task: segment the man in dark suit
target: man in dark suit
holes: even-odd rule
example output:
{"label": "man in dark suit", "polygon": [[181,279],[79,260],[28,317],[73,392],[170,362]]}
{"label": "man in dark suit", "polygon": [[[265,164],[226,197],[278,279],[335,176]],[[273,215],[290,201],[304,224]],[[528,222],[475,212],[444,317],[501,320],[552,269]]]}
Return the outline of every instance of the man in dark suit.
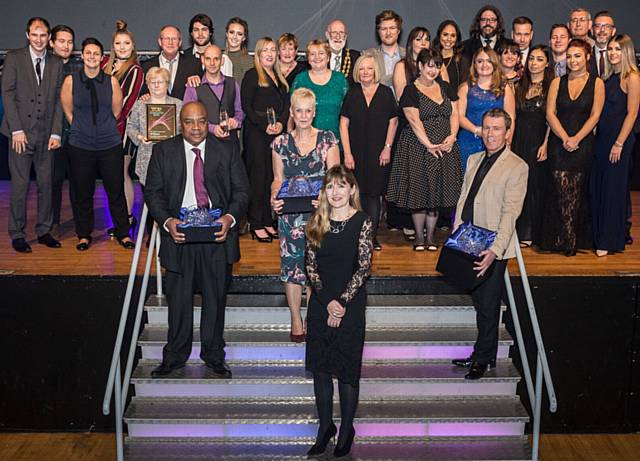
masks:
{"label": "man in dark suit", "polygon": [[339,20],[334,20],[328,24],[325,34],[331,49],[331,55],[329,61],[329,66],[331,70],[342,72],[351,86],[355,84],[353,74],[353,70],[355,66],[355,62],[360,55],[360,52],[346,47],[348,33],[345,23]]}
{"label": "man in dark suit", "polygon": [[468,358],[452,360],[454,365],[470,368],[465,378],[473,380],[481,378],[488,369],[495,367],[498,344],[498,326],[501,301],[504,288],[504,275],[508,259],[516,256],[516,240],[515,229],[516,221],[521,212],[527,188],[528,166],[519,156],[510,151],[506,143],[512,123],[510,116],[503,110],[498,108],[485,112],[482,122],[482,136],[486,151],[474,154],[469,157],[461,193],[456,210],[454,229],[464,222],[470,222],[476,225],[496,232],[495,240],[490,248],[480,253],[482,259],[474,264],[479,277],[486,275],[485,279],[471,293],[477,316],[478,335],[472,355]]}
{"label": "man in dark suit", "polygon": [[592,50],[591,58],[589,64],[589,73],[594,76],[604,77],[605,67],[605,63],[607,59],[606,52],[607,45],[609,41],[616,33],[616,29],[614,19],[612,13],[608,11],[599,11],[594,17],[592,28],[592,32],[595,40]]}
{"label": "man in dark suit", "polygon": [[[231,276],[231,266],[240,256],[236,222],[246,213],[248,202],[248,179],[240,156],[229,145],[208,134],[208,121],[205,106],[198,102],[190,102],[183,106],[180,116],[182,134],[154,146],[148,169],[144,194],[146,203],[153,218],[161,227],[160,261],[166,272],[166,286],[169,314],[167,343],[164,348],[162,364],[151,372],[154,377],[166,375],[183,366],[190,356],[193,337],[193,303],[194,285],[202,289],[202,311],[200,328],[201,344],[201,358],[218,378],[231,378],[231,372],[226,364],[223,338],[226,290]],[[222,225],[214,243],[185,243],[185,235],[178,230],[180,208],[194,206],[222,209],[223,214],[218,220]]]}
{"label": "man in dark suit", "polygon": [[486,5],[479,10],[476,15],[470,29],[470,38],[463,42],[463,54],[471,64],[474,53],[479,49],[485,47],[489,47],[495,50],[500,48],[504,39],[504,21],[501,13],[499,9],[492,5]]}
{"label": "man in dark suit", "polygon": [[33,164],[35,170],[38,189],[38,204],[36,228],[38,242],[52,248],[60,248],[60,243],[51,236],[52,220],[52,186],[54,150],[60,148],[62,131],[62,109],[60,103],[60,92],[63,76],[63,64],[59,58],[47,52],[47,47],[50,37],[50,26],[44,18],[34,17],[28,21],[26,34],[29,44],[26,48],[12,51],[7,54],[2,75],[2,95],[5,111],[0,131],[9,138],[9,168],[11,175],[11,191],[9,224],[8,228],[13,247],[17,252],[30,253],[32,249],[25,239],[26,215],[26,204],[30,171]]}
{"label": "man in dark suit", "polygon": [[[157,66],[167,69],[170,75],[169,90],[170,96],[183,100],[183,98],[188,78],[195,75],[202,76],[202,68],[199,60],[194,57],[193,54],[189,55],[181,53],[180,49],[182,42],[180,29],[177,26],[167,25],[160,30],[160,34],[158,38],[158,43],[161,49],[159,55],[142,62],[141,65],[145,73],[152,67]],[[149,93],[145,83],[141,91],[141,94]]]}
{"label": "man in dark suit", "polygon": [[208,45],[213,44],[213,35],[214,31],[212,19],[207,14],[199,13],[192,17],[189,26],[189,33],[192,46],[183,51],[185,56],[193,56],[196,60],[200,61],[201,57]]}

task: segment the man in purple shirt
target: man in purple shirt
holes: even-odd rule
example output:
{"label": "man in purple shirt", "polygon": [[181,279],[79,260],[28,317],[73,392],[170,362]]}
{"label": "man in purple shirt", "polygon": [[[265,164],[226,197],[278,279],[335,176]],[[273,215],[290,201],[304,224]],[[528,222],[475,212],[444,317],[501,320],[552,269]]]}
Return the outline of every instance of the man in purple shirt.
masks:
{"label": "man in purple shirt", "polygon": [[221,140],[228,140],[239,146],[238,132],[242,125],[245,115],[242,109],[240,97],[240,89],[238,83],[231,77],[224,76],[221,72],[221,68],[223,56],[220,48],[215,45],[208,45],[200,57],[205,73],[198,87],[187,87],[184,98],[184,103],[195,101],[201,102],[207,108],[209,132]]}

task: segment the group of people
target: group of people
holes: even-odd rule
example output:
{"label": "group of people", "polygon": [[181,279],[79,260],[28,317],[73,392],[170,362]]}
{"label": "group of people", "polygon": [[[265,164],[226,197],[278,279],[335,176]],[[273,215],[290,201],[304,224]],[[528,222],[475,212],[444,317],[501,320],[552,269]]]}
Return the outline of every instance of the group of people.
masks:
{"label": "group of people", "polygon": [[[132,161],[152,217],[161,228],[160,258],[167,272],[169,331],[162,362],[153,375],[164,376],[185,365],[191,351],[193,286],[202,289],[201,358],[220,378],[231,378],[224,351],[224,301],[233,263],[240,258],[238,239],[245,217],[252,239],[264,244],[279,240],[281,271],[291,315],[290,341],[307,343],[307,368],[312,371],[320,425],[317,439],[309,454],[321,454],[338,430],[332,421],[333,376],[338,377],[342,418],[335,455],[350,452],[364,338],[365,281],[370,269],[372,250],[383,250],[376,236],[383,214],[389,228],[400,229],[415,251],[438,251],[435,228],[455,228],[463,221],[498,231],[494,245],[483,253],[475,269],[487,278],[472,294],[478,314],[479,335],[472,356],[453,363],[470,369],[466,378],[479,379],[495,362],[499,308],[506,259],[514,256],[515,227],[522,245],[572,255],[581,249],[594,248],[600,257],[630,245],[630,193],[631,155],[639,127],[640,77],[630,36],[617,33],[612,13],[603,10],[592,17],[585,8],[572,9],[567,23],[552,26],[548,44],[534,45],[533,21],[523,16],[514,18],[509,39],[501,12],[491,4],[478,10],[466,41],[456,21],[442,21],[434,36],[422,25],[410,30],[404,49],[399,43],[403,20],[394,10],[384,10],[374,18],[379,44],[361,52],[347,48],[348,30],[343,20],[329,22],[323,40],[311,40],[306,47],[306,60],[298,60],[298,39],[291,33],[257,39],[253,57],[248,53],[248,22],[238,17],[226,23],[224,49],[213,43],[213,20],[205,14],[194,15],[188,27],[192,46],[181,52],[182,36],[178,26],[165,25],[158,34],[159,55],[138,63],[134,36],[123,21],[117,21],[108,56],[96,37],[82,40],[80,61],[73,57],[75,34],[66,24],[50,28],[46,20],[35,16],[27,24],[28,47],[7,54],[2,77],[2,94],[5,110],[1,131],[10,138],[9,162],[12,179],[9,231],[15,251],[32,252],[25,238],[27,190],[31,165],[35,167],[38,189],[37,238],[46,247],[61,247],[51,230],[60,220],[61,184],[67,174],[79,252],[90,249],[94,229],[93,198],[97,173],[103,179],[114,227],[108,231],[126,249],[134,248],[133,182],[129,173]],[[215,244],[187,243],[178,228],[180,208],[193,206],[223,209]],[[285,214],[278,193],[286,180],[301,176],[323,182],[314,212]],[[158,143],[148,138],[148,105],[175,105],[175,137]],[[300,314],[305,286],[311,287],[306,322]]]}

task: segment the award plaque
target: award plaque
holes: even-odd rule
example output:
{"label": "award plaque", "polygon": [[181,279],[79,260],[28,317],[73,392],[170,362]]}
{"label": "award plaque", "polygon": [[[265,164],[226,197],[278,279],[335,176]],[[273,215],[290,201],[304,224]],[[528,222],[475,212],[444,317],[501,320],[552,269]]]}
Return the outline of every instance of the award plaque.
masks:
{"label": "award plaque", "polygon": [[313,211],[312,200],[317,198],[322,185],[322,179],[311,179],[305,176],[295,176],[284,181],[276,197],[278,199],[284,200],[284,204],[281,212],[282,214],[305,213]]}
{"label": "award plaque", "polygon": [[147,124],[146,139],[152,142],[159,142],[174,137],[176,134],[177,129],[176,112],[176,104],[147,104],[146,107]]}
{"label": "award plaque", "polygon": [[177,228],[180,232],[185,234],[186,243],[212,243],[216,241],[215,233],[219,231],[222,227],[221,223],[216,221],[222,214],[221,208],[211,209],[192,207],[194,208],[182,208],[179,214],[179,218],[184,224],[178,225]]}

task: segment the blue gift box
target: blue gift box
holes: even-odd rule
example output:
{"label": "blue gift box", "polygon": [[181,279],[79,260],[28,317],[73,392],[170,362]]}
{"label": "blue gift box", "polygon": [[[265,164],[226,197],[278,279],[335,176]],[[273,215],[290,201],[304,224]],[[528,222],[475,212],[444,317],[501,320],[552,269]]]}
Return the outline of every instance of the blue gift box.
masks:
{"label": "blue gift box", "polygon": [[277,199],[285,200],[281,212],[282,214],[307,213],[314,210],[312,200],[317,199],[320,190],[322,186],[322,179],[312,179],[305,176],[296,176],[284,180],[276,197]]}
{"label": "blue gift box", "polygon": [[216,221],[222,214],[222,210],[218,208],[209,209],[193,207],[189,208],[184,207],[180,209],[179,218],[184,224],[178,225],[176,229],[185,235],[186,243],[211,243],[215,242],[215,233],[221,230],[222,224]]}

